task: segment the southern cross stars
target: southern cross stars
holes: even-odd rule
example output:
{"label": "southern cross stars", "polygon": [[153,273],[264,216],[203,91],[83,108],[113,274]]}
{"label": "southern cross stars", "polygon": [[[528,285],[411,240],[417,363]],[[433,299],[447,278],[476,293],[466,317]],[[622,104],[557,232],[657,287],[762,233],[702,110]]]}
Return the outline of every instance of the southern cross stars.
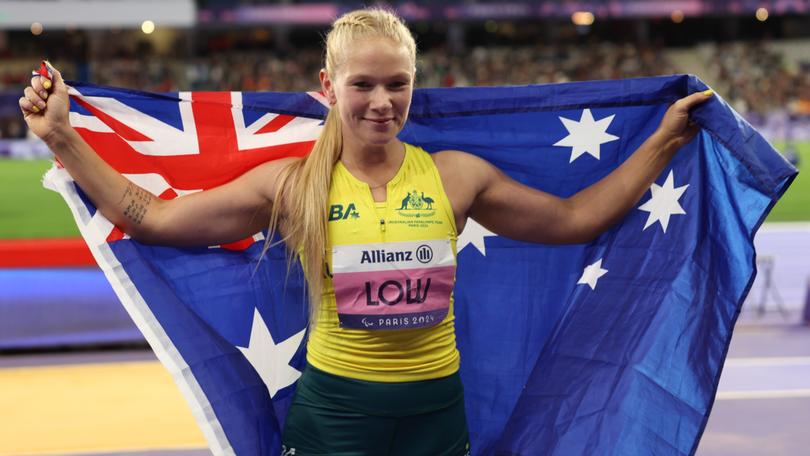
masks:
{"label": "southern cross stars", "polygon": [[595,158],[600,160],[600,145],[617,140],[620,138],[606,132],[615,115],[611,115],[598,121],[594,120],[590,109],[584,109],[581,117],[579,121],[558,117],[562,122],[569,133],[566,137],[554,144],[554,146],[567,147],[572,147],[569,164],[585,153],[589,154]]}
{"label": "southern cross stars", "polygon": [[598,279],[605,275],[609,271],[602,268],[602,259],[599,260],[585,268],[577,284],[588,284],[593,291],[597,284]]}
{"label": "southern cross stars", "polygon": [[479,250],[482,255],[486,256],[485,237],[496,236],[496,234],[490,231],[478,223],[473,218],[468,218],[467,222],[462,232],[457,239],[457,251],[460,252],[468,245],[472,245]]}
{"label": "southern cross stars", "polygon": [[662,187],[654,183],[650,187],[652,198],[639,207],[639,210],[645,211],[650,213],[643,229],[644,231],[658,220],[662,228],[663,232],[666,232],[671,215],[682,214],[686,213],[678,201],[688,187],[688,184],[680,187],[674,187],[674,180],[673,171],[670,171]]}
{"label": "southern cross stars", "polygon": [[298,349],[306,331],[302,330],[279,344],[275,343],[269,331],[258,310],[255,308],[249,344],[247,348],[237,346],[259,375],[268,388],[271,398],[281,389],[292,384],[300,377],[301,373],[288,364]]}

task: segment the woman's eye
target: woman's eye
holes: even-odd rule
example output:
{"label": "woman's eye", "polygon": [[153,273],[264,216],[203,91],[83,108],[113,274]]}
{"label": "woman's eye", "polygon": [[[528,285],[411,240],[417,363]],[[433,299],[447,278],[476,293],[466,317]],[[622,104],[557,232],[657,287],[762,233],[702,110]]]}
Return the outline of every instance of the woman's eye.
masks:
{"label": "woman's eye", "polygon": [[360,88],[369,88],[370,86],[371,85],[365,82],[356,82],[352,84],[355,85],[353,86]]}

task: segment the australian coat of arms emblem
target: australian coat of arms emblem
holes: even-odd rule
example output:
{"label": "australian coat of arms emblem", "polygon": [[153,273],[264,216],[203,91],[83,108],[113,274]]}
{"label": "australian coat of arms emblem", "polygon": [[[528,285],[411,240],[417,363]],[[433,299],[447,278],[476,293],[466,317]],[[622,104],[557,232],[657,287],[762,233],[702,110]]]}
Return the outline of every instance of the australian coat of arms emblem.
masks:
{"label": "australian coat of arms emblem", "polygon": [[402,200],[400,208],[398,210],[401,215],[408,217],[427,217],[432,216],[436,211],[433,209],[434,199],[424,194],[424,192],[420,192],[413,190],[406,195]]}

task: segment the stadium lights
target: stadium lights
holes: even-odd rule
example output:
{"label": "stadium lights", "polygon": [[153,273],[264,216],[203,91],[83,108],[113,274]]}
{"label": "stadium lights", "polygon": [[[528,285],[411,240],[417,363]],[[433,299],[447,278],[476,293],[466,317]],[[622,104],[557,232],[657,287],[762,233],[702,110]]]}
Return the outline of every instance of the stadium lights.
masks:
{"label": "stadium lights", "polygon": [[684,18],[684,13],[680,10],[676,10],[671,13],[671,19],[674,23],[679,24],[683,22]]}
{"label": "stadium lights", "polygon": [[153,21],[149,20],[145,20],[141,25],[141,29],[144,34],[149,34],[153,33],[155,29],[155,25]]}
{"label": "stadium lights", "polygon": [[32,34],[36,36],[41,35],[44,29],[42,24],[38,22],[33,22],[30,27],[30,30]]}
{"label": "stadium lights", "polygon": [[761,7],[756,10],[755,17],[761,22],[763,22],[767,20],[769,16],[769,13],[767,9]]}
{"label": "stadium lights", "polygon": [[578,26],[588,26],[592,25],[594,21],[594,17],[593,13],[585,11],[580,11],[572,13],[571,19],[574,24]]}

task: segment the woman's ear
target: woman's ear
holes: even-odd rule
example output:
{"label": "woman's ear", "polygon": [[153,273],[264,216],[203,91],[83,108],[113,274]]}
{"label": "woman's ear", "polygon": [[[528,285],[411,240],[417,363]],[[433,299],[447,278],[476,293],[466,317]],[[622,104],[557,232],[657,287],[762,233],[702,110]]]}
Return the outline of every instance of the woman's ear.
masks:
{"label": "woman's ear", "polygon": [[330,105],[336,104],[336,97],[334,91],[334,86],[333,82],[328,73],[325,69],[321,69],[319,75],[322,91],[324,95],[328,101]]}

